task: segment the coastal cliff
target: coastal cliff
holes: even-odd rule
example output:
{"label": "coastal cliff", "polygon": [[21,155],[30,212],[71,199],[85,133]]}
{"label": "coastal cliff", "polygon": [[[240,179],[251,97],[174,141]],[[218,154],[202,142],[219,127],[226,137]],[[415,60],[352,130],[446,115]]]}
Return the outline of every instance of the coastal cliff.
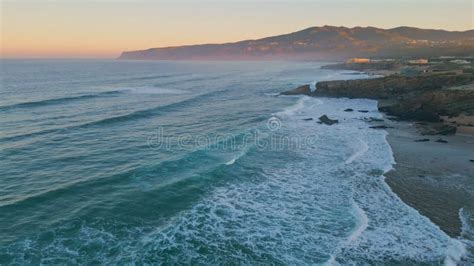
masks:
{"label": "coastal cliff", "polygon": [[380,111],[397,117],[402,120],[409,120],[433,122],[439,122],[443,121],[442,116],[455,117],[461,115],[474,115],[474,90],[467,89],[448,89],[448,88],[470,84],[474,82],[474,76],[467,74],[458,75],[448,74],[441,74],[437,75],[432,75],[412,77],[408,77],[397,75],[371,79],[349,80],[323,81],[316,84],[316,90],[310,94],[315,97],[335,97],[364,98],[380,100]]}
{"label": "coastal cliff", "polygon": [[420,75],[412,77],[396,74],[383,77],[366,79],[323,81],[316,83],[316,91],[310,91],[309,85],[299,87],[293,90],[281,93],[281,95],[305,95],[315,97],[338,97],[374,99],[379,101],[379,110],[400,120],[437,123],[428,127],[420,126],[421,134],[439,134],[443,135],[456,133],[459,127],[465,132],[471,132],[474,127],[472,122],[474,117],[474,75],[470,73],[447,73]]}
{"label": "coastal cliff", "polygon": [[328,81],[323,81],[316,84],[316,91],[312,93],[312,96],[327,97],[369,98],[370,99],[387,99],[412,97],[415,95],[428,91],[437,90],[448,87],[467,84],[474,81],[472,75],[434,75],[414,77],[408,77],[397,75],[393,75],[385,77],[369,79],[344,80]]}
{"label": "coastal cliff", "polygon": [[395,104],[378,108],[382,111],[388,114],[396,116],[403,120],[416,120],[434,122],[442,122],[442,116],[454,117],[461,115],[474,115],[474,91],[468,90],[438,90],[424,93],[414,98],[396,102]]}

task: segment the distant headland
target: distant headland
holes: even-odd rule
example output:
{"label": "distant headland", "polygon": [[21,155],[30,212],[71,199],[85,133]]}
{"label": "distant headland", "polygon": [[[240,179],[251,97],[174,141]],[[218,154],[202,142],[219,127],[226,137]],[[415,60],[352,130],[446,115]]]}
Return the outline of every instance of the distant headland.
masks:
{"label": "distant headland", "polygon": [[248,40],[231,43],[194,45],[158,48],[134,51],[124,51],[118,59],[145,60],[283,60],[287,59],[294,60],[343,60],[353,57],[368,57],[375,58],[398,57],[426,57],[443,55],[450,56],[474,56],[474,30],[462,31],[451,31],[428,29],[422,29],[411,27],[400,27],[389,29],[384,29],[372,27],[356,27],[352,28],[328,26],[313,27],[292,33],[254,40]]}

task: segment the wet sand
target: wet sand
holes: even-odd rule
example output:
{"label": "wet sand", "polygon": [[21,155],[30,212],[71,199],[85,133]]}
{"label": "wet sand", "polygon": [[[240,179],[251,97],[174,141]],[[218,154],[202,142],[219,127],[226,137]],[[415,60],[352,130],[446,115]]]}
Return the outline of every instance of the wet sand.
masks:
{"label": "wet sand", "polygon": [[[395,127],[391,129],[387,129],[389,133],[388,140],[394,153],[396,164],[393,170],[386,174],[386,181],[395,193],[407,204],[416,209],[423,215],[427,217],[451,237],[456,237],[460,235],[462,226],[459,214],[461,207],[474,212],[474,162],[469,161],[474,159],[474,136],[470,135],[440,136],[423,136],[418,133],[415,123],[397,122],[386,120],[386,125]],[[440,143],[435,141],[439,139],[445,140],[449,143]],[[421,139],[431,139],[426,142],[415,142]]]}

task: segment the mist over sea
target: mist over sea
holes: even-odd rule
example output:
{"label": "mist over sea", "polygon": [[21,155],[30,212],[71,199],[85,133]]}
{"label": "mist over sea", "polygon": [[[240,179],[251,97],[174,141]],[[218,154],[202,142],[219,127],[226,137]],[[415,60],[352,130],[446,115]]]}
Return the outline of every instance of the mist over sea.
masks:
{"label": "mist over sea", "polygon": [[[428,219],[401,201],[384,182],[383,174],[392,168],[394,161],[384,130],[371,130],[363,118],[381,118],[376,101],[289,96],[275,97],[279,92],[322,80],[361,78],[347,71],[320,70],[321,63],[297,62],[192,62],[88,60],[2,60],[1,64],[0,99],[0,264],[128,263],[239,264],[300,264],[349,263],[438,264],[456,262],[462,254],[473,257],[467,221],[464,238],[452,239]],[[317,124],[317,118],[325,114],[341,122],[332,126]],[[350,107],[356,112],[343,112]],[[463,213],[468,221],[471,214]]]}

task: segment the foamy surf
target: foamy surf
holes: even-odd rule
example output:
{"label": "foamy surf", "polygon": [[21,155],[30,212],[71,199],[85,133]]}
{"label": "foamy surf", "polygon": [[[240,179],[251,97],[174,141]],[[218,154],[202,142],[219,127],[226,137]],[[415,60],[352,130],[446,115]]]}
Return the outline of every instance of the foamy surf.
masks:
{"label": "foamy surf", "polygon": [[243,149],[237,154],[237,155],[230,160],[225,163],[225,165],[232,165],[239,159],[244,156],[245,156],[248,151],[248,147]]}
{"label": "foamy surf", "polygon": [[359,140],[360,145],[358,145],[358,150],[348,158],[345,162],[345,164],[349,164],[353,162],[358,158],[362,156],[369,150],[369,147],[367,143],[361,140]]}
{"label": "foamy surf", "polygon": [[365,212],[360,207],[356,202],[352,202],[354,203],[352,205],[355,213],[354,214],[358,221],[358,224],[356,228],[347,239],[347,244],[350,244],[356,241],[364,232],[367,228],[369,224],[369,220]]}
{"label": "foamy surf", "polygon": [[355,201],[352,201],[352,205],[353,213],[354,217],[358,220],[355,228],[350,234],[344,242],[338,247],[336,249],[334,253],[330,255],[330,257],[328,261],[323,264],[326,265],[340,265],[335,261],[342,248],[355,242],[364,232],[368,228],[369,224],[369,220],[366,214],[359,206]]}
{"label": "foamy surf", "polygon": [[[337,134],[341,140],[346,139],[356,150],[343,163],[349,167],[346,171],[352,169],[357,173],[353,182],[358,183],[353,204],[357,225],[347,239],[340,244],[341,251],[335,251],[326,263],[331,264],[357,263],[359,256],[366,257],[367,261],[377,260],[379,252],[385,256],[394,256],[393,259],[403,261],[443,261],[448,264],[459,262],[465,251],[461,242],[450,238],[428,219],[422,216],[418,212],[402,202],[390,189],[383,179],[382,174],[392,169],[391,165],[395,163],[392,151],[386,139],[387,132],[368,129],[359,118],[364,114],[347,114],[341,110],[347,107],[359,106],[356,109],[376,110],[376,102],[359,100],[354,101],[345,99],[325,99],[323,104],[311,107],[310,100],[301,103],[305,107],[299,107],[297,112],[292,111],[293,119],[297,120],[310,113],[314,116],[325,114],[336,119],[347,121],[326,128],[333,134]],[[402,246],[402,243],[392,242],[391,237],[397,234],[395,228],[403,228],[407,230],[403,236],[411,247],[410,251]],[[396,225],[401,217],[397,219],[398,214],[390,218],[390,212],[385,212],[385,218],[383,212],[396,206],[398,210],[411,218],[402,224]],[[380,176],[375,179],[362,176],[364,171],[372,172],[371,167],[380,169]],[[430,245],[434,248],[429,255],[419,256],[425,245]],[[393,227],[384,228],[377,224],[383,221],[393,223]],[[373,250],[358,251],[361,246],[367,246],[370,242]],[[419,230],[432,237],[415,234],[411,230]],[[302,125],[311,129],[311,125],[296,123],[296,127]],[[343,138],[338,132],[343,132],[351,139]],[[374,239],[387,242],[386,244],[374,243]],[[393,251],[386,250],[387,246],[392,246]],[[380,187],[379,191],[374,190],[374,185]],[[318,126],[313,126],[313,131],[318,130]],[[351,120],[355,116],[359,116],[358,120]],[[299,128],[298,132],[305,132],[303,128]],[[369,222],[374,229],[369,230]],[[370,104],[365,106],[358,104]],[[379,194],[379,198],[374,197]]]}
{"label": "foamy surf", "polygon": [[466,254],[466,248],[464,244],[460,241],[452,238],[451,242],[448,247],[446,253],[446,257],[443,263],[447,266],[452,266],[457,265]]}
{"label": "foamy surf", "polygon": [[[306,108],[306,104],[311,103],[309,104],[313,107],[317,105],[319,105],[323,103],[323,101],[319,99],[313,98],[306,96],[299,96],[299,98],[296,103],[286,108],[282,111],[278,112],[272,115],[279,117],[289,117],[302,114],[302,108]],[[291,97],[293,98],[295,96],[288,96],[286,97]]]}
{"label": "foamy surf", "polygon": [[299,98],[297,102],[293,105],[280,112],[275,113],[274,115],[279,116],[290,116],[294,115],[300,111],[304,108],[304,104],[309,98],[305,96],[299,96]]}

